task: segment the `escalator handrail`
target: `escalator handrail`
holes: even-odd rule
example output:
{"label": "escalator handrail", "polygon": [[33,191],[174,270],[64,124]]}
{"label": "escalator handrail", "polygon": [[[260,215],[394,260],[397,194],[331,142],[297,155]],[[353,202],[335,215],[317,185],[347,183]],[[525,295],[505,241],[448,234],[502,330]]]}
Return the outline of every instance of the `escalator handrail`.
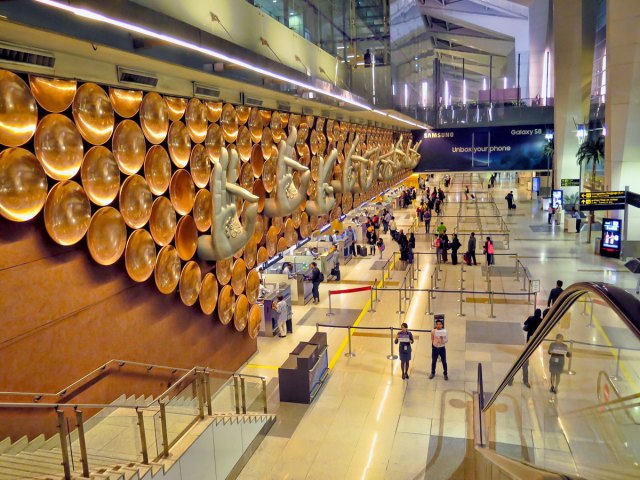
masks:
{"label": "escalator handrail", "polygon": [[578,282],[566,288],[553,305],[521,354],[491,397],[485,404],[483,411],[487,411],[502,392],[509,384],[516,374],[544,340],[552,329],[556,326],[564,315],[581,296],[591,293],[598,297],[621,318],[626,325],[640,341],[640,301],[623,289],[612,285],[600,282]]}

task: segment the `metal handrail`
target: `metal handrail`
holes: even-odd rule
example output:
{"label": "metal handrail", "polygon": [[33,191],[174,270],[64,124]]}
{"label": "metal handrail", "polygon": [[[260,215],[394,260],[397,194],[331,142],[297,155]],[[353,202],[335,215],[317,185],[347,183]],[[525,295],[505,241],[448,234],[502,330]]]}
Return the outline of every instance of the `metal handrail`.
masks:
{"label": "metal handrail", "polygon": [[606,306],[613,310],[639,340],[640,338],[640,317],[637,313],[640,309],[640,302],[634,296],[622,289],[605,283],[585,282],[580,282],[566,288],[550,309],[542,323],[537,329],[533,337],[529,340],[520,356],[515,362],[485,406],[484,411],[488,410],[526,362],[551,331],[560,321],[568,310],[583,296],[587,294],[592,294],[603,300]]}

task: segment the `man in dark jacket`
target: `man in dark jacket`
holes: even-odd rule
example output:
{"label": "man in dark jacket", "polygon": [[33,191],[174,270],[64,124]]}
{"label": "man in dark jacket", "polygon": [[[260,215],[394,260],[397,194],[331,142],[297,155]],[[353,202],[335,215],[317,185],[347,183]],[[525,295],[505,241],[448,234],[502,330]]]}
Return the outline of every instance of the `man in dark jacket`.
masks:
{"label": "man in dark jacket", "polygon": [[316,262],[311,262],[311,268],[310,279],[312,283],[312,287],[313,303],[319,303],[319,285],[321,282],[321,273],[318,267]]}
{"label": "man in dark jacket", "polygon": [[563,282],[560,280],[558,280],[554,289],[552,289],[550,293],[548,298],[548,302],[547,307],[551,307],[558,297],[562,294],[563,290],[562,285],[563,287]]}
{"label": "man in dark jacket", "polygon": [[[536,308],[533,316],[529,316],[524,323],[523,329],[526,333],[526,341],[528,342],[540,325],[542,321],[542,312],[540,308]],[[528,371],[529,361],[527,360],[523,365],[522,369],[523,373],[523,383],[527,388],[531,388],[528,377]]]}
{"label": "man in dark jacket", "polygon": [[453,238],[450,245],[451,251],[451,255],[452,263],[453,265],[457,265],[457,256],[458,250],[461,246],[461,244],[458,238],[457,234],[453,234]]}
{"label": "man in dark jacket", "polygon": [[471,232],[468,242],[467,251],[469,255],[469,258],[470,262],[473,261],[473,265],[477,265],[476,254],[475,255],[476,245],[476,240],[475,233]]}
{"label": "man in dark jacket", "polygon": [[513,202],[514,196],[512,191],[511,191],[506,195],[505,199],[507,200],[509,210],[513,209]]}

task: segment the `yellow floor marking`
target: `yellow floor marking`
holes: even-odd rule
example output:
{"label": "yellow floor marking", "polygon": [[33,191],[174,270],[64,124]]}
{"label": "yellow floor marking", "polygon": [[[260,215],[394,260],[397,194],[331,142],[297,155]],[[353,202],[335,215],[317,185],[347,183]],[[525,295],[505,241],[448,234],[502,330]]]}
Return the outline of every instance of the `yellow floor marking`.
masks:
{"label": "yellow floor marking", "polygon": [[[331,359],[328,366],[329,370],[333,368],[342,354],[348,343],[348,336],[346,336]],[[369,299],[365,305],[357,318],[353,324],[354,327],[358,326],[371,306],[371,299]],[[396,261],[394,255],[394,259],[389,270],[385,273],[382,280],[378,282],[377,288],[382,288],[382,281],[387,279],[390,272],[394,269]],[[349,335],[350,330],[347,330]]]}
{"label": "yellow floor marking", "polygon": [[[496,304],[520,304],[524,305],[528,304],[527,300],[521,299],[523,300],[515,299],[506,299],[494,298],[493,301]],[[466,303],[480,303],[485,304],[489,303],[489,297],[466,297],[465,300]]]}
{"label": "yellow floor marking", "polygon": [[279,368],[278,366],[266,365],[251,364],[247,364],[246,367],[250,368],[261,369],[271,369],[276,370]]}

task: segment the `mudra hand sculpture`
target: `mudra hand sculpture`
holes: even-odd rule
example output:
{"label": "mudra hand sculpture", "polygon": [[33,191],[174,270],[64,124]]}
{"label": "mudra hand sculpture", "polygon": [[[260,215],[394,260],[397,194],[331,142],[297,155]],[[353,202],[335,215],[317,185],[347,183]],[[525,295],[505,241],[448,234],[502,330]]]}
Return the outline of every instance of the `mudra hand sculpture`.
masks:
{"label": "mudra hand sculpture", "polygon": [[355,166],[353,165],[353,161],[360,161],[365,160],[361,157],[355,156],[354,153],[360,140],[359,134],[358,133],[350,147],[342,167],[342,178],[339,180],[335,180],[331,183],[336,192],[346,193],[353,192],[357,178]]}
{"label": "mudra hand sculpture", "polygon": [[[310,173],[309,169],[292,159],[293,150],[296,143],[297,135],[297,129],[292,126],[290,134],[286,141],[281,140],[279,144],[278,151],[277,168],[276,172],[277,180],[274,197],[265,200],[264,211],[265,215],[269,217],[276,217],[290,215],[294,210],[300,206],[302,202],[306,197],[306,193],[310,178]],[[298,189],[293,182],[293,176],[292,169],[303,172],[300,177],[300,186]]]}
{"label": "mudra hand sculpture", "polygon": [[401,135],[397,142],[390,151],[380,157],[380,160],[385,164],[382,171],[383,180],[390,180],[393,176],[396,171],[400,169],[399,160],[399,156],[404,154],[400,147],[404,136]]}
{"label": "mudra hand sculpture", "polygon": [[[197,253],[201,259],[211,261],[229,258],[245,246],[253,234],[255,229],[259,198],[236,184],[238,157],[237,150],[232,150],[230,154],[225,147],[221,149],[220,159],[213,162],[214,166],[210,179],[210,185],[212,197],[212,214],[211,235],[199,236]],[[240,222],[236,204],[236,196],[240,197],[247,202],[251,203],[246,210],[244,227]]]}
{"label": "mudra hand sculpture", "polygon": [[353,159],[360,162],[358,176],[358,184],[355,186],[354,191],[359,193],[367,191],[371,186],[375,177],[377,179],[379,161],[376,157],[372,158],[370,157],[377,153],[380,148],[377,147],[366,151],[363,157],[354,155]]}
{"label": "mudra hand sculpture", "polygon": [[307,201],[306,208],[306,212],[310,215],[322,215],[329,212],[334,206],[336,201],[333,188],[330,184],[330,178],[338,153],[335,147],[327,158],[320,157],[319,161],[318,178],[315,199]]}

